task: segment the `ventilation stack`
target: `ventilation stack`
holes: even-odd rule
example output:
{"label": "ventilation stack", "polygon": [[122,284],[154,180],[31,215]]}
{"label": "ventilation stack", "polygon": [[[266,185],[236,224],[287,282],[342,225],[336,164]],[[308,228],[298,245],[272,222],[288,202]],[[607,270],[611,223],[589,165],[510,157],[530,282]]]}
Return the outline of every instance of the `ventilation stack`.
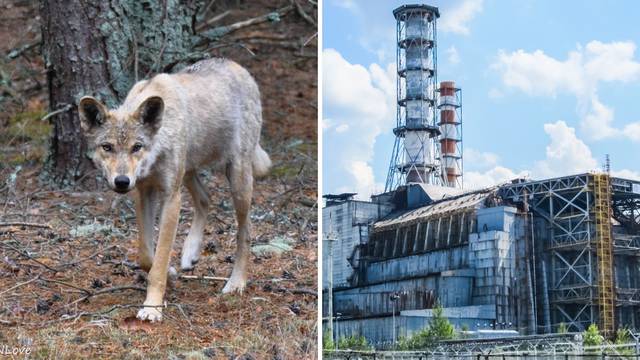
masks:
{"label": "ventilation stack", "polygon": [[462,162],[462,137],[461,114],[461,89],[456,87],[454,81],[442,81],[439,90],[440,95],[438,107],[440,114],[440,120],[439,124],[441,133],[440,140],[441,171],[444,185],[449,187],[462,188],[463,185],[462,180],[463,169]]}
{"label": "ventilation stack", "polygon": [[385,188],[385,191],[391,191],[402,185],[416,183],[443,185],[439,163],[440,159],[437,141],[440,130],[436,123],[436,90],[437,84],[436,53],[436,19],[440,16],[438,8],[426,5],[403,5],[393,11],[397,24],[397,126],[393,129],[396,137]]}

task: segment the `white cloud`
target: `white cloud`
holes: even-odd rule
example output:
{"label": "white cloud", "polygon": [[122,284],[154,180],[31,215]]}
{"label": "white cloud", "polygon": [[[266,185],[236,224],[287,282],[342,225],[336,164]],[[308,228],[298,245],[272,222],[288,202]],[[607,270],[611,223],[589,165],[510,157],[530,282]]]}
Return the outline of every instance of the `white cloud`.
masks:
{"label": "white cloud", "polygon": [[614,118],[614,110],[611,108],[604,105],[598,100],[597,96],[593,96],[591,100],[591,105],[590,110],[584,117],[581,124],[581,128],[586,134],[590,134],[591,138],[595,140],[599,140],[620,134],[620,131],[611,126]]}
{"label": "white cloud", "polygon": [[441,19],[438,25],[440,30],[446,32],[450,32],[463,35],[468,35],[470,32],[468,24],[476,15],[482,11],[483,7],[483,0],[464,0],[454,8],[443,11]]}
{"label": "white cloud", "polygon": [[449,63],[454,65],[460,63],[461,60],[457,49],[455,46],[451,46],[445,50],[446,54],[447,54]]}
{"label": "white cloud", "polygon": [[611,170],[611,175],[615,177],[617,177],[632,180],[640,180],[640,173],[638,172],[626,169],[621,169],[623,170],[615,171]]}
{"label": "white cloud", "polygon": [[324,69],[323,74],[323,92],[325,111],[331,118],[333,124],[338,124],[335,128],[336,133],[348,140],[340,143],[339,156],[335,149],[328,151],[330,156],[342,173],[347,174],[344,180],[344,189],[356,190],[360,199],[366,199],[375,191],[382,191],[369,163],[373,160],[373,148],[376,138],[385,131],[390,133],[395,121],[395,64],[389,64],[384,68],[374,63],[367,68],[361,65],[349,63],[340,53],[333,49],[324,49],[323,54]]}
{"label": "white cloud", "polygon": [[633,59],[636,48],[635,42],[621,42],[603,43],[599,41],[592,41],[586,45],[586,55],[588,60],[585,64],[585,70],[591,78],[607,81],[615,81],[628,82],[640,79],[640,64]]}
{"label": "white cloud", "polygon": [[351,176],[355,179],[355,188],[351,189],[358,193],[357,197],[364,200],[369,198],[371,194],[379,193],[383,191],[383,185],[377,182],[376,184],[372,167],[363,161],[351,161],[346,169]]}
{"label": "white cloud", "polygon": [[546,159],[536,162],[533,171],[533,177],[538,179],[571,174],[579,173],[597,169],[597,162],[592,156],[590,149],[582,140],[578,139],[575,133],[575,129],[570,127],[563,121],[558,121],[554,123],[549,123],[544,125],[544,130],[550,138],[550,142],[546,149]]}
{"label": "white cloud", "polygon": [[640,141],[640,122],[637,122],[626,125],[623,130],[626,136],[635,141]]}
{"label": "white cloud", "polygon": [[482,152],[472,148],[466,147],[464,150],[463,156],[465,167],[469,169],[486,169],[497,165],[499,159],[498,155],[490,152]]}
{"label": "white cloud", "polygon": [[526,172],[521,172],[517,173],[512,170],[502,166],[496,166],[484,172],[470,171],[466,171],[464,175],[464,188],[468,190],[475,189],[485,188],[512,180],[512,179],[526,176]]}
{"label": "white cloud", "polygon": [[586,172],[597,169],[598,165],[587,145],[575,135],[575,129],[570,127],[563,121],[558,121],[554,123],[548,123],[544,125],[544,131],[549,137],[549,143],[546,147],[545,158],[534,163],[531,171],[525,170],[518,171],[498,165],[499,158],[491,153],[485,153],[474,150],[465,151],[465,167],[472,161],[476,161],[485,165],[489,169],[482,171],[465,171],[464,180],[465,188],[470,189],[485,187],[505,182],[520,177],[529,177],[529,173],[533,179],[542,179]]}
{"label": "white cloud", "polygon": [[[597,41],[591,41],[584,48],[578,44],[576,50],[570,51],[565,60],[560,60],[547,55],[541,50],[529,52],[520,49],[510,53],[500,50],[492,67],[500,73],[503,83],[508,86],[532,95],[555,97],[559,93],[573,94],[577,100],[577,112],[581,119],[581,129],[590,139],[599,140],[625,134],[613,126],[615,110],[603,104],[598,97],[598,85],[602,82],[627,82],[640,80],[640,63],[634,60],[636,45],[632,42],[618,42],[604,43]],[[640,140],[640,137],[628,136],[634,140]]]}
{"label": "white cloud", "polygon": [[571,52],[566,61],[560,61],[548,56],[541,49],[528,54],[523,50],[519,50],[509,53],[499,50],[496,61],[491,67],[501,72],[503,84],[513,87],[531,95],[543,95],[555,97],[558,91],[566,91],[574,93],[581,93],[584,88],[581,69],[582,56],[577,52]]}

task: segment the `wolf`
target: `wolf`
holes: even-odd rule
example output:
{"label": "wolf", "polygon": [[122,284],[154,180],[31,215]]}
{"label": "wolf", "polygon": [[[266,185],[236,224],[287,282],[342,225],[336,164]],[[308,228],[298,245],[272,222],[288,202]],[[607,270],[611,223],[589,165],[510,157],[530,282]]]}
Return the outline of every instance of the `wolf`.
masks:
{"label": "wolf", "polygon": [[[191,270],[199,259],[204,229],[206,225],[209,197],[205,186],[198,177],[198,170],[209,164],[223,170],[230,185],[238,228],[235,263],[231,274],[222,291],[226,293],[243,291],[247,280],[247,269],[250,241],[250,210],[252,199],[254,177],[267,175],[272,160],[259,144],[262,122],[262,112],[260,94],[257,84],[247,70],[231,60],[217,58],[200,61],[174,74],[159,74],[150,79],[137,82],[117,109],[110,109],[92,96],[81,97],[78,106],[80,124],[87,139],[88,149],[95,164],[101,170],[111,189],[122,194],[135,190],[136,212],[138,227],[138,254],[140,267],[148,272],[146,299],[136,318],[153,322],[162,320],[162,305],[167,282],[172,245],[175,238],[181,204],[181,186],[185,186],[190,194],[195,210],[193,220],[182,250],[180,266],[184,270]],[[160,218],[158,240],[154,250],[154,229],[158,214]]]}

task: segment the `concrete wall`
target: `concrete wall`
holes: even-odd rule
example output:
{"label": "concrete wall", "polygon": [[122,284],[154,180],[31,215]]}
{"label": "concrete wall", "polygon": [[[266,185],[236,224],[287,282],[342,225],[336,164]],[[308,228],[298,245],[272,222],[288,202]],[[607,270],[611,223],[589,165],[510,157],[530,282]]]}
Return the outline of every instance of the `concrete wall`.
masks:
{"label": "concrete wall", "polygon": [[[392,310],[402,311],[403,316],[397,316],[397,330],[399,337],[423,328],[429,323],[430,309],[436,299],[446,309],[445,314],[456,327],[467,326],[470,330],[491,329],[494,323],[505,323],[513,327],[517,326],[515,293],[516,279],[516,240],[518,225],[515,207],[480,208],[476,210],[478,232],[469,234],[468,240],[451,247],[414,255],[388,259],[367,264],[364,277],[366,285],[334,291],[334,311],[341,314],[338,331],[341,335],[362,334],[374,344],[392,340]],[[390,299],[390,294],[400,293],[400,299],[394,303]]]}
{"label": "concrete wall", "polygon": [[384,281],[388,281],[410,277],[425,276],[431,274],[436,274],[446,270],[462,269],[468,267],[468,249],[465,243],[465,246],[433,251],[426,253],[381,261],[369,264],[367,270],[366,278],[368,283],[374,283]]}
{"label": "concrete wall", "polygon": [[[334,311],[345,316],[355,316],[362,317],[391,314],[393,309],[397,311],[410,310],[434,307],[437,299],[443,307],[455,307],[471,305],[472,287],[474,274],[470,269],[460,270],[447,271],[437,275],[433,275],[395,281],[391,281],[344,290],[334,291]],[[400,297],[395,303],[390,300],[390,296],[397,292]]]}
{"label": "concrete wall", "polygon": [[334,287],[340,287],[349,286],[349,279],[353,274],[353,269],[349,263],[348,258],[353,254],[354,248],[362,242],[366,242],[368,238],[368,229],[366,224],[381,215],[386,215],[387,208],[370,202],[356,201],[347,201],[343,203],[323,208],[322,212],[323,218],[323,239],[322,243],[323,249],[322,265],[323,277],[323,289],[327,289],[329,280],[328,267],[329,252],[327,250],[330,246],[325,238],[329,231],[330,227],[337,236],[337,240],[332,244],[333,262],[333,277]]}
{"label": "concrete wall", "polygon": [[516,223],[516,209],[511,207],[496,207],[477,210],[478,222],[478,230],[485,230],[481,232],[470,234],[469,241],[469,266],[475,269],[475,279],[472,301],[474,305],[493,304],[496,309],[496,322],[517,324],[515,295],[516,245],[515,233]]}

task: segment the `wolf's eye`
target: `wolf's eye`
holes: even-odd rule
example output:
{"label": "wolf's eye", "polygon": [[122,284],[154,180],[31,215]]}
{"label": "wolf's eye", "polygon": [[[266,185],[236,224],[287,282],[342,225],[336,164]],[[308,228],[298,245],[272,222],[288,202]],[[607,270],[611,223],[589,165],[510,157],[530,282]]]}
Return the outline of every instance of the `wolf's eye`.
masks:
{"label": "wolf's eye", "polygon": [[133,153],[140,151],[142,149],[143,145],[139,143],[135,143],[131,150],[132,154]]}
{"label": "wolf's eye", "polygon": [[101,145],[103,150],[106,152],[111,152],[113,149],[112,145],[107,143]]}

